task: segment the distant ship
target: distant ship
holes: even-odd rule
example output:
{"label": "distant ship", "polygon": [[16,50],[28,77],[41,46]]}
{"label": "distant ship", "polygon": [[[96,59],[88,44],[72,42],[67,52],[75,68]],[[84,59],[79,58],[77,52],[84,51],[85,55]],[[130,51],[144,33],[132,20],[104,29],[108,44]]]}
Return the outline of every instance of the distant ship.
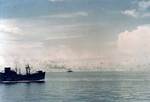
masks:
{"label": "distant ship", "polygon": [[0,82],[44,82],[45,76],[45,72],[44,72],[41,70],[37,71],[34,73],[30,73],[31,68],[28,64],[25,68],[26,70],[26,74],[21,74],[20,70],[18,74],[16,69],[16,71],[12,70],[11,71],[11,67],[6,67],[4,68],[4,72],[0,72]]}
{"label": "distant ship", "polygon": [[68,68],[67,72],[73,72],[73,70],[69,69]]}

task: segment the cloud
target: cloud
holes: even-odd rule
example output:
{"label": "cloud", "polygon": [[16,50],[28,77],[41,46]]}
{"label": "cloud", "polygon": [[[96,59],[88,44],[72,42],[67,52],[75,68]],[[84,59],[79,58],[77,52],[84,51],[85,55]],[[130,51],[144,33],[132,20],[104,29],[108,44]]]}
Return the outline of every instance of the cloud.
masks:
{"label": "cloud", "polygon": [[125,31],[119,34],[118,41],[118,47],[120,50],[121,51],[129,54],[142,55],[148,55],[149,57],[150,53],[150,25],[141,25],[143,26],[139,26],[135,29],[131,31]]}
{"label": "cloud", "polygon": [[122,14],[129,16],[136,17],[138,17],[138,11],[137,13],[136,9],[130,9],[132,10],[128,10],[122,11]]}
{"label": "cloud", "polygon": [[150,17],[149,11],[148,13],[147,11],[150,7],[150,0],[140,0],[142,1],[137,1],[139,2],[133,4],[137,4],[133,7],[135,8],[125,10],[120,12],[122,13],[122,14],[136,18]]}
{"label": "cloud", "polygon": [[11,23],[4,20],[0,21],[0,32],[8,33],[17,34],[21,34],[20,31],[21,33],[21,29],[18,27],[17,26],[15,23]]}
{"label": "cloud", "polygon": [[142,15],[144,16],[142,17],[150,17],[150,13],[146,13]]}
{"label": "cloud", "polygon": [[66,0],[49,0],[47,1],[54,2],[62,2]]}
{"label": "cloud", "polygon": [[149,8],[150,6],[150,0],[143,0],[138,3],[139,8],[144,10]]}
{"label": "cloud", "polygon": [[80,12],[69,13],[65,13],[52,15],[44,16],[40,16],[43,18],[69,18],[82,17],[88,16],[88,14],[89,13],[85,12],[80,11]]}
{"label": "cloud", "polygon": [[[139,69],[137,70],[141,69],[141,70],[148,67],[149,66],[150,56],[150,25],[142,25],[130,31],[126,30],[126,31],[120,33],[118,37],[117,44],[117,46],[118,50],[116,51],[117,55],[116,54],[118,61],[118,63],[123,66],[124,65],[126,66],[127,64],[130,68],[131,66],[133,71],[133,69]],[[143,66],[141,67],[143,68],[139,68],[139,65]]]}
{"label": "cloud", "polygon": [[[64,58],[63,53],[67,55],[65,55],[65,58],[70,58],[72,57],[71,54],[73,53],[70,53],[70,55],[66,54],[66,51],[66,50],[74,48],[73,47],[72,44],[73,43],[76,41],[74,40],[82,37],[82,32],[81,27],[83,30],[83,27],[87,26],[87,25],[75,23],[67,24],[61,24],[56,22],[56,24],[52,24],[50,20],[48,23],[46,18],[46,22],[42,23],[44,22],[39,21],[39,19],[35,20],[31,20],[13,19],[14,20],[6,19],[1,19],[0,26],[0,51],[1,49],[0,55],[3,55],[4,57],[4,61],[6,58],[6,63],[11,61],[7,61],[8,60],[14,57],[22,58],[23,59],[27,56],[32,59],[33,58],[45,59],[49,57],[49,59],[53,58],[57,55],[55,49],[61,50],[60,45],[68,45],[68,49],[66,47],[62,49],[64,51],[60,52],[61,54],[61,58]],[[59,58],[59,56],[56,57]]]}

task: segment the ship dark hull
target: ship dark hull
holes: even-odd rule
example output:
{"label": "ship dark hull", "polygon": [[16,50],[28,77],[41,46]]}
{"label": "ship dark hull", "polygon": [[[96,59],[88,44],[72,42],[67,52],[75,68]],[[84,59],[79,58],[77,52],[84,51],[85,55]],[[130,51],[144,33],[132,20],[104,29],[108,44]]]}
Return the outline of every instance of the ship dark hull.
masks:
{"label": "ship dark hull", "polygon": [[13,73],[0,73],[0,82],[43,82],[45,78],[45,72],[38,72],[34,73],[25,75]]}

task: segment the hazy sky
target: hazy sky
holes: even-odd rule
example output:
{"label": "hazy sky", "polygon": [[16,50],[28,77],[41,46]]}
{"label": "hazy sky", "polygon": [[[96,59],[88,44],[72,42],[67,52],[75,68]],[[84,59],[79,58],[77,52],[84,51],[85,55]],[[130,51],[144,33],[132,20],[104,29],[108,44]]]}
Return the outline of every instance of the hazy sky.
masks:
{"label": "hazy sky", "polygon": [[79,62],[87,60],[89,65],[90,62],[99,65],[99,63],[104,64],[117,64],[122,65],[128,63],[149,63],[148,59],[150,59],[150,6],[150,0],[0,0],[0,61],[2,65],[8,65],[9,61],[20,60],[26,60],[30,59],[43,60],[47,59],[56,61],[61,60],[69,61],[68,63],[72,64],[74,62],[78,63]]}

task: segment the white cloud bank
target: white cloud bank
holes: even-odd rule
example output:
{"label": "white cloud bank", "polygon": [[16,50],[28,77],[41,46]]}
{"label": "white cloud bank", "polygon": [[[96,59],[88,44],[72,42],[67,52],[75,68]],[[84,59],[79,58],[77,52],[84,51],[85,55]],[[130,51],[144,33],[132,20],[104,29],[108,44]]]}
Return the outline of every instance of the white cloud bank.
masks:
{"label": "white cloud bank", "polygon": [[146,17],[150,17],[150,13],[147,11],[150,7],[150,0],[140,0],[142,1],[137,1],[139,2],[135,3],[136,5],[137,6],[131,9],[128,9],[120,12],[124,15],[129,16],[136,18],[140,18],[139,17],[141,18]]}
{"label": "white cloud bank", "polygon": [[[122,63],[127,63],[128,65],[130,62],[133,67],[133,63],[137,65],[146,64],[147,66],[150,62],[150,25],[141,25],[143,26],[139,26],[135,29],[131,31],[125,31],[120,33],[118,38],[118,42],[117,40],[118,47],[120,54],[119,56],[123,59],[125,60],[123,60],[124,62]],[[123,62],[119,62],[121,63]]]}
{"label": "white cloud bank", "polygon": [[134,17],[138,17],[138,11],[137,13],[136,9],[130,9],[132,10],[127,10],[120,12],[125,15]]}
{"label": "white cloud bank", "polygon": [[150,54],[150,25],[142,25],[144,26],[139,26],[135,29],[131,31],[126,31],[119,34],[118,45],[120,49],[123,49],[123,51],[128,51],[128,52],[130,51],[132,53],[141,52],[142,54],[144,50],[144,52],[149,52]]}
{"label": "white cloud bank", "polygon": [[21,29],[17,27],[17,25],[16,24],[11,22],[11,23],[4,20],[1,20],[0,23],[0,32],[8,33],[17,34],[21,34],[20,31],[21,33]]}

